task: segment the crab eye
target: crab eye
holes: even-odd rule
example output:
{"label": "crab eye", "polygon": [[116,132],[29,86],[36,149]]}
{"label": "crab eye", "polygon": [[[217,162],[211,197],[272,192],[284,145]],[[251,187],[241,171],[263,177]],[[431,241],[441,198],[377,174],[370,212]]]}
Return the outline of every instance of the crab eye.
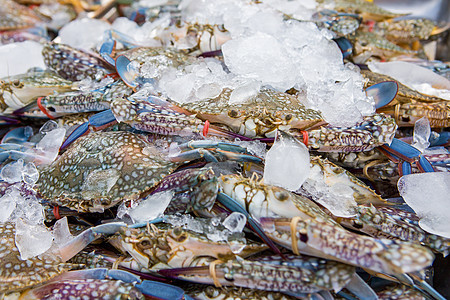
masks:
{"label": "crab eye", "polygon": [[241,115],[239,111],[235,109],[233,109],[229,111],[228,114],[231,118],[237,118],[241,116],[239,115]]}
{"label": "crab eye", "polygon": [[145,248],[149,248],[151,245],[150,241],[148,240],[144,240],[140,242],[139,245],[140,247]]}
{"label": "crab eye", "polygon": [[183,231],[181,227],[177,227],[172,230],[174,231],[172,231],[175,236],[177,236],[181,235]]}
{"label": "crab eye", "polygon": [[281,191],[276,191],[274,194],[274,195],[277,199],[278,200],[282,202],[288,200],[289,198],[289,194],[287,192],[283,191],[279,190]]}
{"label": "crab eye", "polygon": [[233,274],[229,273],[226,273],[224,276],[224,277],[226,280],[231,282],[235,280],[234,279]]}
{"label": "crab eye", "polygon": [[289,114],[285,116],[286,121],[289,121],[294,117],[290,114]]}
{"label": "crab eye", "polygon": [[18,80],[14,80],[12,83],[12,84],[14,87],[18,87],[21,86],[21,82]]}

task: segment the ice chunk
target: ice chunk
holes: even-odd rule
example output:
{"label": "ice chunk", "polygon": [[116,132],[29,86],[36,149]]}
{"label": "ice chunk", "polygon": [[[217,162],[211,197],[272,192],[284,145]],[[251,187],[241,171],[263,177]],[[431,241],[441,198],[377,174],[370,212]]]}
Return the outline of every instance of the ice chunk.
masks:
{"label": "ice chunk", "polygon": [[39,133],[44,134],[45,134],[53,130],[58,128],[58,123],[52,120],[48,120],[39,130]]}
{"label": "ice chunk", "polygon": [[44,136],[35,147],[37,151],[40,155],[39,160],[40,158],[39,164],[49,164],[55,160],[59,152],[59,149],[63,142],[65,138],[66,128],[57,128],[48,132]]}
{"label": "ice chunk", "polygon": [[245,147],[248,151],[257,156],[263,159],[265,158],[267,150],[266,148],[267,146],[266,144],[259,141],[260,140],[255,140],[253,141],[235,141],[234,143],[240,146]]}
{"label": "ice chunk", "polygon": [[97,169],[93,171],[86,177],[82,183],[81,190],[84,198],[89,199],[97,197],[100,195],[106,195],[112,188],[116,183],[120,177],[120,172],[114,168],[109,169]]}
{"label": "ice chunk", "polygon": [[304,144],[299,142],[292,137],[284,133],[280,132],[277,137],[276,141],[266,155],[264,171],[264,183],[269,184],[276,185],[287,189],[293,191],[297,190],[301,186],[308,176],[310,171],[310,158],[308,149]]}
{"label": "ice chunk", "polygon": [[38,68],[45,69],[46,67],[42,55],[42,44],[32,41],[24,41],[26,42],[13,43],[1,46],[0,47],[0,78],[26,73],[30,68]]}
{"label": "ice chunk", "polygon": [[0,222],[2,223],[7,221],[16,207],[16,199],[9,193],[5,193],[0,199],[0,207],[2,208],[0,211]]}
{"label": "ice chunk", "polygon": [[23,168],[22,175],[22,180],[26,183],[30,185],[34,185],[37,181],[39,177],[39,172],[34,164],[35,163],[30,162],[26,164],[25,164]]}
{"label": "ice chunk", "polygon": [[91,50],[102,44],[103,35],[105,31],[110,29],[111,25],[107,22],[96,19],[86,18],[81,19],[77,19],[65,25],[59,32],[60,42],[71,46],[77,48],[87,50]]}
{"label": "ice chunk", "polygon": [[68,226],[68,222],[67,217],[65,217],[55,222],[54,226],[53,224],[53,228],[54,242],[57,248],[58,248],[64,245],[70,241],[74,238],[72,234],[71,234]]}
{"label": "ice chunk", "polygon": [[175,192],[169,190],[151,195],[142,200],[137,206],[133,208],[128,211],[128,215],[132,218],[134,222],[143,222],[150,221],[161,216],[162,215],[172,199]]}
{"label": "ice chunk", "polygon": [[229,103],[232,104],[244,103],[250,98],[258,94],[260,90],[262,84],[258,81],[249,81],[245,83],[244,84],[237,87],[233,90],[230,96]]}
{"label": "ice chunk", "polygon": [[20,182],[22,179],[22,175],[24,166],[24,162],[23,159],[19,159],[18,161],[14,162],[12,162],[8,164],[2,168],[0,173],[1,179],[9,183],[13,183]]}
{"label": "ice chunk", "polygon": [[237,212],[233,212],[222,222],[223,226],[232,232],[242,232],[242,231],[246,224],[247,220],[246,216],[244,214]]}
{"label": "ice chunk", "polygon": [[413,139],[412,146],[419,150],[419,151],[424,152],[425,149],[429,147],[430,143],[429,140],[431,133],[431,129],[429,121],[426,117],[422,117],[422,118],[416,121],[414,127]]}
{"label": "ice chunk", "polygon": [[439,75],[428,69],[415,64],[401,61],[395,61],[391,62],[375,62],[367,64],[372,72],[376,72],[390,76],[409,87],[425,94],[431,95],[450,100],[450,80],[444,77]]}
{"label": "ice chunk", "polygon": [[450,173],[446,172],[429,172],[431,173],[414,174],[406,175],[401,177],[398,182],[398,187],[400,194],[408,205],[416,212],[420,219],[419,224],[421,228],[431,233],[450,238],[450,177]]}
{"label": "ice chunk", "polygon": [[21,260],[25,260],[41,254],[47,251],[51,247],[53,240],[53,236],[52,232],[48,230],[45,226],[41,225],[30,224],[19,218],[16,222],[16,226],[15,243],[20,253]]}

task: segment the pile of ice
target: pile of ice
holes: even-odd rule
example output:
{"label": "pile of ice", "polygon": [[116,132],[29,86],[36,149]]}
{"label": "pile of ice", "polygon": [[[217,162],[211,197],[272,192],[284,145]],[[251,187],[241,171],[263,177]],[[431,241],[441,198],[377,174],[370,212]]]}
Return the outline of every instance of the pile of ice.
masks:
{"label": "pile of ice", "polygon": [[36,167],[33,162],[24,163],[23,158],[18,160],[10,163],[6,165],[1,169],[0,174],[0,179],[6,182],[11,183],[16,183],[22,181],[30,185],[34,185],[37,181],[39,177],[39,173]]}
{"label": "pile of ice", "polygon": [[271,1],[270,5],[262,3],[258,4],[242,1],[214,0],[211,1],[183,1],[181,5],[183,9],[183,15],[191,22],[222,24],[230,32],[232,39],[222,46],[225,63],[232,74],[242,79],[259,81],[263,85],[267,85],[282,91],[289,89],[293,87],[307,92],[307,106],[322,111],[325,120],[336,126],[348,126],[360,121],[363,115],[368,115],[374,112],[373,100],[367,98],[363,90],[363,78],[353,65],[344,65],[342,61],[342,55],[336,44],[331,39],[331,34],[325,30],[319,30],[315,24],[307,22],[289,21],[283,21],[284,17],[279,8],[287,10],[288,1]]}
{"label": "pile of ice", "polygon": [[105,31],[111,29],[111,25],[107,22],[101,20],[88,18],[81,18],[73,21],[65,25],[59,32],[58,38],[60,43],[66,44],[72,47],[89,51],[93,49],[97,49],[102,44]]}
{"label": "pile of ice", "polygon": [[[353,195],[354,191],[345,180],[343,182],[339,182],[339,177],[332,181],[326,179],[328,177],[318,165],[312,165],[309,175],[298,192],[319,203],[330,211],[334,216],[341,217],[351,217],[357,215],[354,209],[357,205]],[[345,178],[345,173],[340,175]]]}
{"label": "pile of ice", "polygon": [[33,191],[28,186],[21,183],[17,183],[8,187],[2,197],[0,197],[0,205],[2,208],[0,211],[0,222],[10,222],[15,223],[16,228],[15,243],[23,260],[39,255],[46,252],[50,255],[54,255],[58,249],[72,238],[69,231],[66,218],[60,220],[55,223],[53,230],[49,230],[44,224],[44,209]]}
{"label": "pile of ice", "polygon": [[400,194],[408,205],[416,212],[420,219],[419,223],[420,227],[428,232],[448,238],[450,238],[450,177],[450,173],[446,172],[433,172],[429,173],[415,174],[406,175],[400,178],[398,182],[398,187]]}
{"label": "pile of ice", "polygon": [[16,226],[15,243],[19,251],[21,259],[25,260],[44,253],[53,256],[57,255],[60,248],[70,241],[73,237],[70,232],[68,226],[67,217],[59,220],[54,224],[52,231],[42,224],[34,224],[22,219],[16,220]]}

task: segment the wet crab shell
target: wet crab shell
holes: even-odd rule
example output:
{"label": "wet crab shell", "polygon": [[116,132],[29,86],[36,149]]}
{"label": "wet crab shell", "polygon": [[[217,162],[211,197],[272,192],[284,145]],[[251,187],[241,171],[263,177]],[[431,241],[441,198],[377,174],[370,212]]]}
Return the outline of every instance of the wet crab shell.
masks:
{"label": "wet crab shell", "polygon": [[96,132],[78,140],[55,162],[41,170],[37,188],[42,197],[51,201],[56,204],[68,207],[83,212],[100,212],[119,203],[120,201],[138,199],[142,193],[150,189],[158,183],[166,176],[173,172],[178,165],[168,160],[159,152],[144,140],[143,136],[127,132]]}

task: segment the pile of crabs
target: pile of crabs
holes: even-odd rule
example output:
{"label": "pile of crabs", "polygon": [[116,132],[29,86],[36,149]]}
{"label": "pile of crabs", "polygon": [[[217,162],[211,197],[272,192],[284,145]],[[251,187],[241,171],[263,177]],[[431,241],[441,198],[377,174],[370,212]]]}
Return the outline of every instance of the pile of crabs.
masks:
{"label": "pile of crabs", "polygon": [[[432,279],[439,274],[450,250],[449,233],[431,229],[400,195],[396,183],[419,173],[441,174],[448,184],[449,152],[449,65],[433,58],[430,48],[449,36],[448,25],[389,12],[366,0],[304,1],[172,1],[162,2],[140,1],[126,5],[118,2],[0,0],[0,49],[27,41],[38,45],[43,65],[0,80],[0,180],[0,294],[2,299],[228,299],[443,299],[450,294]],[[92,32],[105,25],[103,35],[87,50],[65,42],[64,28],[91,21]],[[430,83],[427,91],[419,91],[401,80],[405,73]],[[335,56],[335,60],[320,66],[326,55]]]}

